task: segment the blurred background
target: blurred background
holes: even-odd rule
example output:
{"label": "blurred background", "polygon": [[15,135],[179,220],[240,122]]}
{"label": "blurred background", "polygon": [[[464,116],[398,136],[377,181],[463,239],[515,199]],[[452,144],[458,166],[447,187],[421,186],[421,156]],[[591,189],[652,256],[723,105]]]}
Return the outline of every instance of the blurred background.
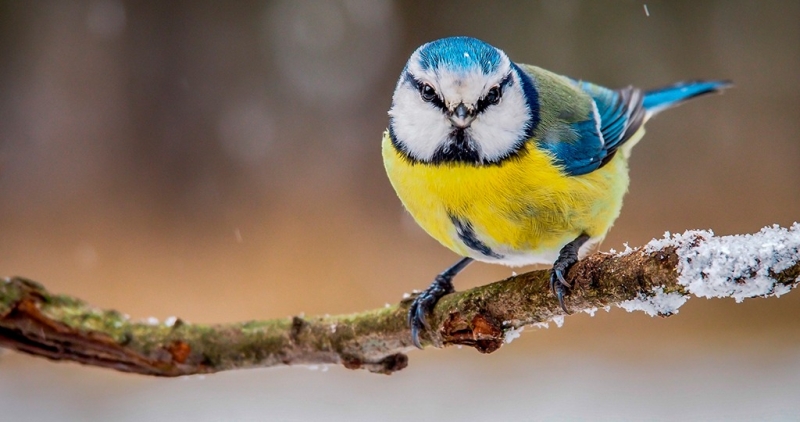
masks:
{"label": "blurred background", "polygon": [[[403,210],[384,174],[379,147],[396,78],[413,49],[426,41],[452,35],[473,35],[504,49],[512,59],[609,86],[655,87],[684,79],[727,78],[737,85],[723,96],[707,97],[657,117],[631,159],[632,182],[623,212],[602,248],[619,250],[671,232],[708,227],[718,234],[749,233],[769,224],[789,225],[800,218],[800,1],[618,1],[440,2],[373,0],[241,2],[1,1],[0,6],[0,275],[20,275],[40,281],[51,290],[78,296],[100,307],[118,309],[136,318],[177,316],[193,322],[219,322],[359,311],[397,302],[405,291],[422,288],[457,257],[424,234]],[[255,370],[179,379],[155,379],[43,360],[8,352],[0,355],[0,412],[5,420],[51,421],[464,420],[798,420],[800,413],[800,294],[794,292],[778,299],[689,301],[674,318],[655,319],[621,310],[569,317],[562,328],[528,329],[512,344],[487,357],[463,348],[410,353],[410,368],[388,377],[334,367]],[[455,281],[461,290],[509,276],[511,269],[483,264],[471,267]]]}

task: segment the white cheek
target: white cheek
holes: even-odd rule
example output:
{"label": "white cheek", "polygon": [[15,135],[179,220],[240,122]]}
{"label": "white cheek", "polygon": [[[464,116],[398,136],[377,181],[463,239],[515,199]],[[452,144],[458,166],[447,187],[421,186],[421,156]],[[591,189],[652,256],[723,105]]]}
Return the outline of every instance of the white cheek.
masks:
{"label": "white cheek", "polygon": [[404,145],[412,157],[422,160],[429,160],[435,152],[447,139],[451,129],[449,121],[438,108],[422,101],[417,92],[409,87],[399,87],[395,94],[393,108],[388,112],[392,118],[394,133],[398,141]]}
{"label": "white cheek", "polygon": [[516,147],[525,134],[526,124],[530,118],[528,109],[522,92],[511,88],[503,97],[500,103],[486,109],[472,124],[472,137],[480,146],[482,158],[492,161],[505,157]]}

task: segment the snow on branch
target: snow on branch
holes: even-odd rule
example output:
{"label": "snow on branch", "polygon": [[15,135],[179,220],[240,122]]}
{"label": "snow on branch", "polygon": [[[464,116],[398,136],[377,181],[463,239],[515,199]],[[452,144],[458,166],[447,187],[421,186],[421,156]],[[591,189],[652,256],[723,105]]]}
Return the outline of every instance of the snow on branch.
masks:
{"label": "snow on branch", "polygon": [[[303,364],[308,365],[341,364],[350,369],[364,368],[376,373],[391,373],[407,366],[407,352],[413,349],[405,317],[410,298],[396,305],[349,315],[289,318],[226,324],[193,324],[172,317],[162,324],[157,321],[134,321],[118,311],[97,309],[74,297],[52,294],[36,282],[17,277],[0,281],[0,346],[54,360],[67,360],[129,372],[159,376],[175,376],[214,372],[240,368]],[[566,277],[575,287],[566,302],[569,309],[591,313],[615,305],[630,311],[641,310],[651,315],[670,316],[690,297],[731,297],[738,301],[752,297],[781,296],[800,283],[800,224],[796,223],[790,228],[768,227],[755,234],[718,237],[707,231],[690,231],[652,241],[645,246],[620,253],[596,253],[578,262]],[[467,345],[487,354],[518,337],[524,326],[563,322],[564,315],[548,287],[549,270],[534,271],[443,297],[430,320],[433,331],[422,344]]]}

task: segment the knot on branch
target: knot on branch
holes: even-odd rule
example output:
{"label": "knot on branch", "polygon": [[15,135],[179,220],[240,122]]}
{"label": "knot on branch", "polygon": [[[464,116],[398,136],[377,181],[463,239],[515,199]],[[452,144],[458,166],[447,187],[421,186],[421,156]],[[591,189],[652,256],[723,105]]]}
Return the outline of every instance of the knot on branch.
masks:
{"label": "knot on branch", "polygon": [[464,345],[472,347],[482,353],[492,353],[501,347],[503,343],[503,331],[498,323],[489,316],[480,313],[476,314],[469,320],[465,319],[460,312],[451,312],[442,325],[441,335],[445,345]]}

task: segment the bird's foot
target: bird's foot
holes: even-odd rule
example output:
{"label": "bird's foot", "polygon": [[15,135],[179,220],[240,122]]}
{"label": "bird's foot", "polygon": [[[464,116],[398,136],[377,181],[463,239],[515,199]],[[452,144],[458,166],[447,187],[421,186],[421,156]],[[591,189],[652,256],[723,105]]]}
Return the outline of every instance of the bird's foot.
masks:
{"label": "bird's foot", "polygon": [[589,238],[587,234],[583,234],[563,247],[560,251],[559,256],[556,260],[551,271],[550,278],[550,285],[551,289],[556,296],[563,311],[567,314],[571,314],[564,302],[564,296],[570,293],[572,285],[566,281],[565,276],[571,267],[579,261],[578,252],[580,248]]}
{"label": "bird's foot", "polygon": [[452,275],[443,273],[437,276],[431,285],[414,298],[408,312],[408,322],[411,329],[411,336],[413,344],[418,348],[422,348],[420,340],[420,331],[430,332],[430,327],[427,318],[432,312],[437,302],[444,296],[455,291],[452,281]]}

